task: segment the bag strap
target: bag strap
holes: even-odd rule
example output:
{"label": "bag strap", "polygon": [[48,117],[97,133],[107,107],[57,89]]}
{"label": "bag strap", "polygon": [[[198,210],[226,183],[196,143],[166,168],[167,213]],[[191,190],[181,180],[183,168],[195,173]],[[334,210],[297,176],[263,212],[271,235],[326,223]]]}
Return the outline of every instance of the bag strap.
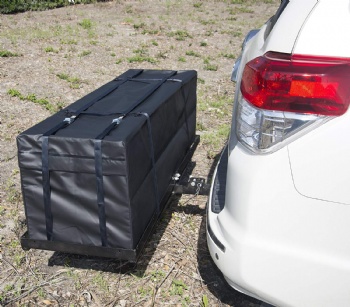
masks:
{"label": "bag strap", "polygon": [[131,77],[125,78],[117,78],[113,80],[116,81],[121,81],[98,96],[92,99],[88,102],[82,106],[76,111],[72,112],[68,112],[70,116],[65,118],[65,119],[42,135],[46,136],[52,135],[54,134],[61,129],[65,128],[66,127],[75,121],[78,116],[93,105],[94,104],[110,94],[111,93],[117,89],[123,84],[131,80],[139,75],[144,71],[140,69],[135,72]]}
{"label": "bag strap", "polygon": [[[123,114],[112,120],[111,124],[101,133],[96,138],[94,147],[95,153],[95,166],[96,174],[97,196],[101,240],[102,246],[107,246],[107,234],[104,193],[102,159],[102,139],[106,136],[121,123],[123,119],[155,92],[160,86],[177,73],[177,71],[172,71],[161,79],[141,97]],[[149,135],[151,154],[154,187],[155,201],[156,199],[157,216],[160,212],[160,205],[157,179],[155,163],[155,159],[154,148],[150,118],[147,113],[137,113],[137,115],[144,115],[147,119],[147,124]]]}
{"label": "bag strap", "polygon": [[[144,70],[137,70],[131,77],[120,79],[115,79],[115,81],[123,81],[120,82],[97,97],[91,100],[85,104],[76,111],[70,117],[66,117],[63,121],[58,124],[44,133],[42,137],[42,170],[43,192],[43,199],[45,215],[47,240],[52,241],[53,239],[53,218],[51,204],[51,188],[50,181],[49,158],[49,136],[55,134],[57,131],[66,127],[75,121],[76,118],[84,111],[100,100],[108,95],[112,92],[116,90],[119,86],[141,74]],[[103,219],[103,210],[99,207],[99,215],[100,219]],[[106,242],[105,238],[102,243]]]}
{"label": "bag strap", "polygon": [[[101,133],[95,138],[98,139],[102,139],[106,136],[121,123],[121,121],[135,109],[140,105],[156,91],[161,85],[165,83],[168,79],[177,74],[177,71],[171,71],[171,72],[161,79],[157,80],[158,82],[153,85],[148,91],[131,105],[129,109],[126,110],[123,114],[119,114],[118,118],[113,119],[109,126]],[[138,81],[137,79],[134,81]]]}

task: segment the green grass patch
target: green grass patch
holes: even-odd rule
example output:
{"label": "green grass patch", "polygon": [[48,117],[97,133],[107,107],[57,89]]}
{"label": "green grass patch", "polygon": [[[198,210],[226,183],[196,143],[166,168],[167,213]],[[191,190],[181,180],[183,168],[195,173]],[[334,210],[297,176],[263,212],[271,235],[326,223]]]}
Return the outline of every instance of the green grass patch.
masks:
{"label": "green grass patch", "polygon": [[19,54],[11,52],[12,51],[4,50],[0,50],[0,57],[18,57],[19,55]]}
{"label": "green grass patch", "polygon": [[26,96],[22,94],[16,89],[9,89],[7,93],[12,97],[17,97],[21,100],[30,101],[34,103],[38,104],[42,106],[47,110],[53,113],[58,111],[58,110],[62,109],[63,105],[64,104],[60,103],[56,105],[51,104],[47,99],[41,98],[36,97],[36,95],[32,93]]}
{"label": "green grass patch", "polygon": [[90,51],[84,50],[86,51],[82,51],[79,55],[81,57],[83,57],[91,54],[91,51]]}
{"label": "green grass patch", "polygon": [[195,52],[196,51],[190,50],[192,51],[186,51],[186,54],[187,56],[200,57],[200,54]]}
{"label": "green grass patch", "polygon": [[67,81],[72,89],[76,89],[79,88],[82,82],[82,80],[76,77],[72,77],[67,74],[63,73],[60,73],[56,75],[59,79]]}
{"label": "green grass patch", "polygon": [[235,59],[236,58],[235,54],[230,53],[226,53],[221,55],[224,57],[230,59]]}
{"label": "green grass patch", "polygon": [[93,22],[89,19],[83,19],[82,21],[78,23],[83,29],[88,30],[92,29],[93,25]]}
{"label": "green grass patch", "polygon": [[137,55],[127,58],[127,61],[130,63],[139,62],[137,63],[148,62],[154,64],[158,62],[153,58],[148,56],[138,55]]}
{"label": "green grass patch", "polygon": [[[11,14],[28,11],[39,11],[57,8],[69,5],[71,4],[66,0],[42,0],[38,1],[28,0],[0,0],[0,13],[7,14]],[[75,0],[75,4],[85,4],[94,3],[102,1],[104,2],[107,0]]]}
{"label": "green grass patch", "polygon": [[60,51],[56,49],[55,49],[51,46],[45,47],[45,52],[50,53],[57,53]]}
{"label": "green grass patch", "polygon": [[171,37],[175,37],[175,39],[179,41],[183,41],[188,38],[192,38],[192,37],[187,31],[183,30],[179,30],[172,32],[168,33],[168,36]]}

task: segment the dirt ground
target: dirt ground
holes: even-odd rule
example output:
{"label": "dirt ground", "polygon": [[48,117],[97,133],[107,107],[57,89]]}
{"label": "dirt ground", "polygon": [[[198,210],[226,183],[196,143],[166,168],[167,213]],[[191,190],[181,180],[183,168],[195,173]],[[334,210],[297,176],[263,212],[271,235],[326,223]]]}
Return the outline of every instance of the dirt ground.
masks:
{"label": "dirt ground", "polygon": [[234,59],[239,55],[241,43],[246,33],[251,29],[259,27],[273,14],[279,4],[279,0],[212,0],[196,1],[154,0],[140,1],[116,1],[87,5],[76,5],[44,12],[30,12],[14,15],[0,15],[0,126],[0,305],[15,306],[228,306],[261,306],[260,302],[239,293],[230,288],[212,262],[206,245],[205,230],[205,209],[207,198],[203,196],[185,196],[174,198],[148,242],[137,265],[121,261],[38,250],[23,251],[18,240],[26,229],[24,210],[21,197],[19,170],[17,163],[16,135],[47,117],[62,106],[66,106],[130,68],[171,69],[177,70],[194,69],[198,71],[198,105],[197,130],[201,137],[201,142],[193,158],[196,163],[193,175],[207,178],[213,169],[217,157],[225,143],[229,129],[234,89],[230,76]]}

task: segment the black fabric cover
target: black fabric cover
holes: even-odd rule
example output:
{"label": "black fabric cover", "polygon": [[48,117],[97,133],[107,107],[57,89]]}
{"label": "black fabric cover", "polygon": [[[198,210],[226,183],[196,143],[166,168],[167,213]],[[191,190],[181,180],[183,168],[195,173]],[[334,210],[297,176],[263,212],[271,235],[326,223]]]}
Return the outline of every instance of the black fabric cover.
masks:
{"label": "black fabric cover", "polygon": [[[196,123],[196,85],[197,75],[195,71],[129,70],[117,78],[72,104],[68,107],[17,136],[18,156],[22,188],[29,238],[36,240],[48,240],[89,245],[134,249],[152,218],[159,211],[157,206],[166,192],[176,170],[194,140]],[[113,120],[121,117],[120,123],[112,124]]]}

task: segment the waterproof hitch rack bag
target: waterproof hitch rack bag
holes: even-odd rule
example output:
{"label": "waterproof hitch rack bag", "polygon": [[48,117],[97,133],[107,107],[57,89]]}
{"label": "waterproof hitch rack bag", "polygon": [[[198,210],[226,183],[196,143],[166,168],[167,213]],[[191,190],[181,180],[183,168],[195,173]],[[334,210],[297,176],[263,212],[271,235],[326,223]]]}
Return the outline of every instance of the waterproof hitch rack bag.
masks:
{"label": "waterproof hitch rack bag", "polygon": [[27,226],[27,232],[20,238],[23,249],[36,248],[78,254],[115,258],[136,261],[143,246],[171,194],[173,176],[182,170],[190,160],[198,140],[195,135],[196,121],[196,91],[197,73],[192,71],[138,70],[131,69],[57,113],[17,136],[18,156]]}

